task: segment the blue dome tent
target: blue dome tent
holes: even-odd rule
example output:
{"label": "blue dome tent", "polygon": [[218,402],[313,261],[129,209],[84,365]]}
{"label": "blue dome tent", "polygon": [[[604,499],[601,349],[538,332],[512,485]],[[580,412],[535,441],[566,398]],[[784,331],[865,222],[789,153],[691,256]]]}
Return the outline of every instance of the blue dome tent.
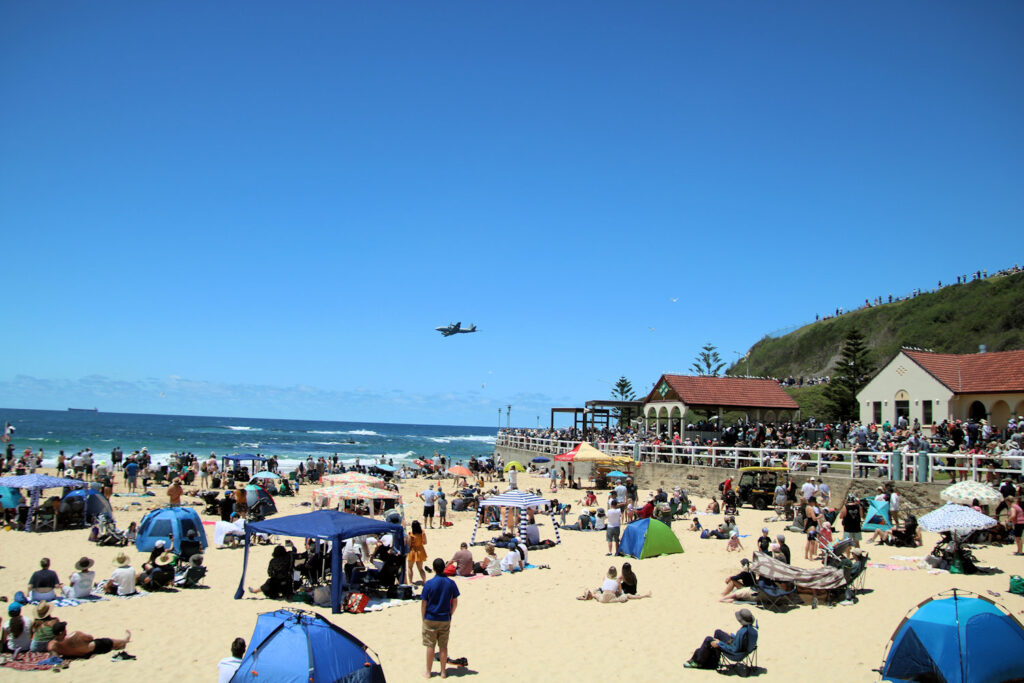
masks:
{"label": "blue dome tent", "polygon": [[381,665],[368,655],[368,647],[357,638],[318,614],[281,609],[277,611],[260,614],[246,652],[238,669],[231,679],[231,683],[274,681],[276,683],[384,683],[385,677]]}
{"label": "blue dome tent", "polygon": [[950,598],[931,597],[920,604],[900,623],[892,637],[881,672],[883,680],[899,682],[909,681],[938,680],[954,683],[996,683],[1024,678],[1024,629],[1015,617],[987,598],[976,596],[969,597],[954,589]]}
{"label": "blue dome tent", "polygon": [[[139,551],[146,552],[152,551],[155,547],[156,541],[163,540],[174,553],[181,554],[181,543],[190,529],[196,531],[198,541],[204,550],[209,546],[201,519],[195,509],[183,507],[166,507],[149,512],[142,520],[139,526],[136,541],[136,546]],[[170,546],[170,536],[172,532],[174,536],[174,545]]]}
{"label": "blue dome tent", "polygon": [[84,515],[83,523],[90,523],[102,514],[107,514],[112,521],[114,518],[112,508],[108,499],[99,491],[89,488],[87,489],[77,489],[72,491],[65,495],[61,502],[61,510],[63,513],[66,507],[71,507],[73,503],[76,499],[83,501],[84,509],[83,511]]}

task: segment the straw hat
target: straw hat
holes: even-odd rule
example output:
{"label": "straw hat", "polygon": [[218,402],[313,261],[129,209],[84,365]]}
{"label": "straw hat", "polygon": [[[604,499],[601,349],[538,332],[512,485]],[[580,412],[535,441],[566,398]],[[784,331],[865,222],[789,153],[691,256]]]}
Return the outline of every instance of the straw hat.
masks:
{"label": "straw hat", "polygon": [[83,556],[78,562],[74,565],[76,570],[81,571],[87,571],[94,563],[92,559]]}
{"label": "straw hat", "polygon": [[169,552],[165,551],[154,561],[156,565],[161,566],[166,566],[172,563],[174,559],[173,555]]}
{"label": "straw hat", "polygon": [[37,619],[45,619],[49,613],[51,606],[49,602],[44,600],[37,605],[35,609]]}
{"label": "straw hat", "polygon": [[118,565],[128,565],[129,561],[128,555],[124,552],[120,552],[115,558],[114,562]]}

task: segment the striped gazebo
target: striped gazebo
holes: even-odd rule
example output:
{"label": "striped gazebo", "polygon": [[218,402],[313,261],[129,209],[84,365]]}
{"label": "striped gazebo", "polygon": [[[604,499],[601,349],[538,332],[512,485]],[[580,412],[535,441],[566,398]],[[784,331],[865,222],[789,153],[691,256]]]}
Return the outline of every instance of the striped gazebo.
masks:
{"label": "striped gazebo", "polygon": [[526,528],[527,524],[525,511],[530,508],[548,508],[556,538],[556,543],[560,543],[559,527],[554,513],[554,509],[550,501],[529,493],[517,490],[511,490],[479,502],[473,533],[471,539],[471,546],[475,541],[477,531],[480,524],[484,507],[501,507],[518,508],[524,513],[519,516],[518,535],[525,545],[527,541]]}

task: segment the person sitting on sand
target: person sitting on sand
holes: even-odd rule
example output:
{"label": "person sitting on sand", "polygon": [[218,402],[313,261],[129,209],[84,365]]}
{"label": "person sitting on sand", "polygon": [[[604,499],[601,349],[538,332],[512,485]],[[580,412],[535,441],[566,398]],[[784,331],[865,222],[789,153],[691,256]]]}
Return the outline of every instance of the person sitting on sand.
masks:
{"label": "person sitting on sand", "polygon": [[785,534],[779,533],[776,537],[779,548],[776,557],[777,559],[781,559],[787,564],[791,564],[791,551],[785,540]]}
{"label": "person sitting on sand", "polygon": [[883,544],[901,547],[918,547],[921,543],[921,532],[915,515],[909,514],[903,527],[895,527],[890,530],[885,530],[879,529],[875,531],[872,540],[877,544]]}
{"label": "person sitting on sand", "polygon": [[706,508],[706,513],[711,514],[719,514],[720,510],[720,506],[715,496],[713,494],[711,501]]}
{"label": "person sitting on sand", "polygon": [[53,639],[53,627],[59,620],[51,613],[51,603],[44,601],[35,606],[35,618],[31,625],[31,643],[30,648],[32,652],[46,652],[48,643]]}
{"label": "person sitting on sand", "polygon": [[757,642],[757,631],[754,625],[754,618],[749,609],[744,608],[735,613],[736,618],[742,626],[734,635],[721,630],[716,630],[713,636],[706,637],[701,645],[693,654],[690,660],[685,663],[685,668],[716,669],[722,652],[728,653],[732,659],[737,660],[754,649]]}
{"label": "person sitting on sand", "polygon": [[56,588],[63,587],[56,572],[50,569],[50,559],[45,557],[40,560],[40,570],[36,571],[32,574],[28,583],[28,595],[31,602],[46,600],[51,601],[57,599]]}
{"label": "person sitting on sand", "polygon": [[76,570],[71,576],[69,580],[69,586],[65,588],[65,595],[70,598],[81,599],[90,597],[95,580],[95,573],[91,569],[94,563],[93,560],[87,557],[82,557],[75,565]]}
{"label": "person sitting on sand", "polygon": [[16,653],[16,652],[29,650],[31,642],[31,625],[28,618],[22,615],[23,605],[18,602],[11,602],[8,607],[8,620],[2,626],[2,639],[3,651]]}
{"label": "person sitting on sand", "polygon": [[621,588],[621,581],[618,576],[618,572],[614,566],[610,566],[602,586],[595,591],[588,590],[582,595],[577,597],[578,600],[589,600],[593,599],[603,603],[620,602],[625,602],[632,599],[640,599],[652,597],[650,590],[647,594],[641,595],[632,595],[623,592]]}
{"label": "person sitting on sand", "polygon": [[499,561],[495,553],[495,549],[493,543],[487,543],[485,547],[485,553],[484,557],[481,561],[473,563],[473,570],[475,574],[496,575],[500,575],[501,571],[499,565]]}
{"label": "person sitting on sand", "polygon": [[246,640],[240,637],[236,637],[232,642],[230,647],[231,657],[222,659],[218,664],[218,683],[229,683],[232,678],[239,668],[246,649]]}
{"label": "person sitting on sand", "polygon": [[689,530],[698,532],[702,531],[702,525],[697,517],[693,517],[690,525]]}
{"label": "person sitting on sand", "polygon": [[125,639],[97,638],[78,630],[68,635],[66,631],[67,622],[59,621],[53,627],[53,639],[49,643],[47,649],[50,653],[65,658],[80,657],[84,658],[108,653],[114,650],[124,650],[131,638],[131,631],[126,631]]}
{"label": "person sitting on sand", "polygon": [[262,594],[271,599],[289,598],[293,593],[293,554],[280,544],[274,548],[267,570],[268,580],[258,588],[248,588],[251,594]]}
{"label": "person sitting on sand", "polygon": [[148,571],[155,565],[155,560],[165,552],[166,542],[161,539],[155,540],[154,549],[150,553],[149,559],[143,563],[142,568],[143,572]]}
{"label": "person sitting on sand", "polygon": [[104,585],[104,592],[108,594],[115,594],[120,596],[133,595],[136,591],[136,571],[130,566],[128,555],[122,551],[115,559],[116,568],[110,578]]}
{"label": "person sitting on sand", "polygon": [[730,532],[729,540],[726,548],[727,552],[738,551],[742,551],[743,547],[738,534],[738,531],[734,530]]}
{"label": "person sitting on sand", "polygon": [[460,543],[460,550],[454,553],[450,563],[455,565],[457,575],[465,577],[474,575],[474,563],[471,551],[469,551],[467,542]]}
{"label": "person sitting on sand", "polygon": [[520,554],[518,544],[514,541],[510,541],[508,545],[509,552],[500,560],[500,570],[514,573],[523,570],[525,565]]}
{"label": "person sitting on sand", "polygon": [[629,595],[636,595],[637,592],[638,580],[629,562],[625,562],[622,566],[620,576],[620,588],[623,593]]}
{"label": "person sitting on sand", "polygon": [[755,577],[750,569],[750,559],[743,558],[741,561],[741,572],[726,579],[726,587],[722,594],[723,597],[735,590],[742,588],[752,588],[756,585],[756,581]]}
{"label": "person sitting on sand", "polygon": [[160,589],[168,586],[173,582],[174,576],[174,570],[175,556],[169,552],[165,552],[157,557],[150,568],[146,571],[140,574],[137,579],[137,584],[142,586],[150,590]]}

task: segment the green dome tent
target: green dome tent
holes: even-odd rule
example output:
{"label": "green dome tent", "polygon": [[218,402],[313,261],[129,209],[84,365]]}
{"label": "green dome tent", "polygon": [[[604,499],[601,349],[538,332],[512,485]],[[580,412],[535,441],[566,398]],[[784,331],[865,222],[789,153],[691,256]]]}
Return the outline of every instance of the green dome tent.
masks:
{"label": "green dome tent", "polygon": [[620,554],[628,555],[637,559],[684,552],[678,539],[669,526],[655,519],[643,519],[632,522],[625,527],[619,546]]}

